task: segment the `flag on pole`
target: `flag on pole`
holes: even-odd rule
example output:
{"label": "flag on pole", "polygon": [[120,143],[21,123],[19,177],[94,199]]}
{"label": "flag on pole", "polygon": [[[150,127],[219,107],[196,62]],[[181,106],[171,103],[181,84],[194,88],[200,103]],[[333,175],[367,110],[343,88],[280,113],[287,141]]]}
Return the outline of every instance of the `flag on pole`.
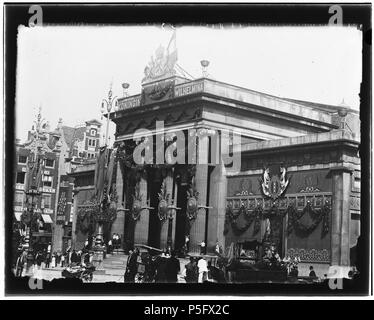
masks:
{"label": "flag on pole", "polygon": [[101,148],[97,157],[95,172],[95,177],[94,181],[95,187],[95,191],[96,199],[101,202],[102,199],[105,180],[106,171],[107,167],[109,154],[110,150],[105,146]]}
{"label": "flag on pole", "polygon": [[112,178],[113,174],[113,169],[115,161],[115,152],[111,149],[106,147],[101,148],[97,159],[95,171],[95,192],[96,198],[100,203],[103,199],[104,195],[104,189],[108,190],[106,195],[109,195],[110,191]]}
{"label": "flag on pole", "polygon": [[173,33],[168,45],[167,49],[168,63],[169,70],[173,70],[175,65],[177,61],[177,55],[176,36],[176,30],[174,29]]}

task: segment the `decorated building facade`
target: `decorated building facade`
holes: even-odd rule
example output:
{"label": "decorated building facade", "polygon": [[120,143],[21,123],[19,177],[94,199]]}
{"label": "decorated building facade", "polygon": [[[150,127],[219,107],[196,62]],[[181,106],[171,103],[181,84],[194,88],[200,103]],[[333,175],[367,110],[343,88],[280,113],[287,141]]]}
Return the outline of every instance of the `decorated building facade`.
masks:
{"label": "decorated building facade", "polygon": [[200,243],[205,241],[208,253],[213,252],[217,243],[226,249],[233,243],[242,243],[248,255],[260,255],[265,245],[274,245],[282,257],[297,255],[305,266],[313,265],[325,272],[330,266],[337,266],[344,270],[355,264],[352,253],[360,233],[360,161],[358,153],[360,138],[359,113],[344,105],[334,106],[277,97],[208,78],[191,79],[177,73],[175,55],[161,48],[146,70],[140,94],[119,98],[116,110],[108,116],[116,125],[115,142],[116,166],[112,183],[117,195],[117,214],[110,232],[120,234],[125,247],[140,243],[160,248],[172,247],[178,250],[188,243],[190,253],[200,252]]}

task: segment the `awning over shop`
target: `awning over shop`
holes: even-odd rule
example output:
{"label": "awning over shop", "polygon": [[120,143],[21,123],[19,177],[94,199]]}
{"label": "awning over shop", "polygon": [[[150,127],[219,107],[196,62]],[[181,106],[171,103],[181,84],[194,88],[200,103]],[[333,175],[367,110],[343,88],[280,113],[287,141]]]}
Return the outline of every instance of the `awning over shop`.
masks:
{"label": "awning over shop", "polygon": [[21,221],[21,218],[22,212],[14,212],[16,220],[19,221]]}
{"label": "awning over shop", "polygon": [[51,215],[43,214],[42,213],[42,218],[45,224],[46,223],[50,223],[52,224],[53,222],[50,216]]}

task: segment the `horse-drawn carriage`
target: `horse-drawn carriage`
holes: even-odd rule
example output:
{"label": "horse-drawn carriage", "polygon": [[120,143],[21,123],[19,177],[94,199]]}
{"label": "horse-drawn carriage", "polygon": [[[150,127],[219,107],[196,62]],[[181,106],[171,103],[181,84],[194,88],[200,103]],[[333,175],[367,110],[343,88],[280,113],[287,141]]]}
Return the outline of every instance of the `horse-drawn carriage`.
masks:
{"label": "horse-drawn carriage", "polygon": [[138,248],[139,252],[137,263],[137,272],[135,276],[135,283],[150,283],[155,281],[157,264],[157,261],[161,254],[163,250],[145,245],[137,244],[136,243],[135,248]]}
{"label": "horse-drawn carriage", "polygon": [[87,282],[91,282],[93,279],[93,272],[95,271],[95,267],[91,264],[81,265],[82,264],[78,264],[74,266],[70,266],[66,268],[62,271],[62,276],[65,278],[73,278],[80,279],[83,281]]}

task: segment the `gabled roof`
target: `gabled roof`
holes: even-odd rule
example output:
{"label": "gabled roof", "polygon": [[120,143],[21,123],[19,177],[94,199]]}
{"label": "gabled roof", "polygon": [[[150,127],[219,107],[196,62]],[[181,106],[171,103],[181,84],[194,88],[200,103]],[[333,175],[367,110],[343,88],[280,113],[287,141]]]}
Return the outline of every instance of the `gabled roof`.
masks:
{"label": "gabled roof", "polygon": [[95,119],[90,120],[85,122],[87,124],[95,124],[99,126],[103,125],[102,124],[102,123]]}

